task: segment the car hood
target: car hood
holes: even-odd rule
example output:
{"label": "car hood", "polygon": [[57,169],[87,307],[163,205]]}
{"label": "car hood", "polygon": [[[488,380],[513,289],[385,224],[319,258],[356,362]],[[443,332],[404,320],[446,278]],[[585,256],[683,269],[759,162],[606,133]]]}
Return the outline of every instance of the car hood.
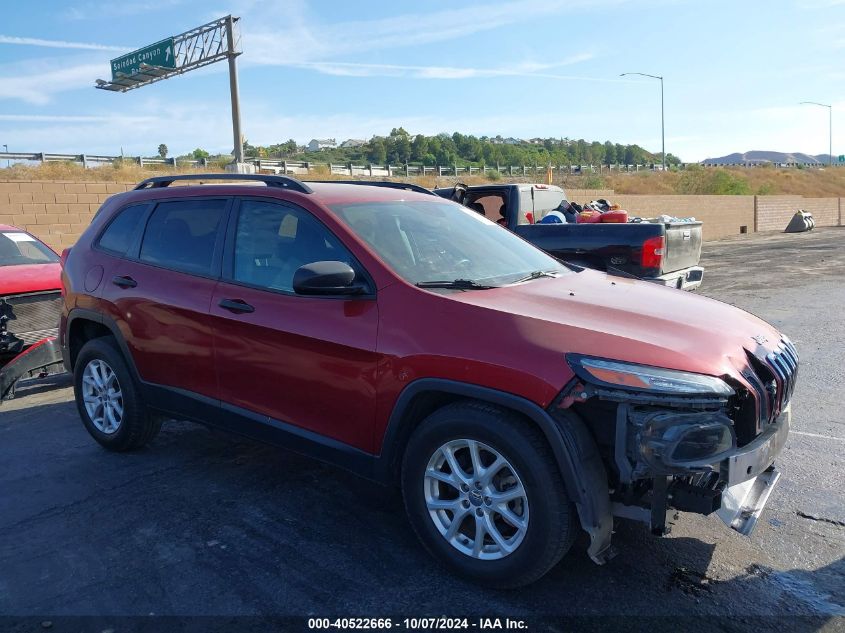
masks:
{"label": "car hood", "polygon": [[747,363],[745,350],[758,354],[776,349],[781,336],[775,328],[753,315],[725,303],[687,292],[589,270],[578,273],[567,273],[558,278],[545,278],[490,290],[453,293],[452,299],[488,309],[517,315],[521,333],[539,346],[588,355],[718,376],[728,374],[740,379],[739,372]]}
{"label": "car hood", "polygon": [[0,296],[55,290],[61,290],[61,263],[47,263],[45,264],[32,264],[0,266]]}

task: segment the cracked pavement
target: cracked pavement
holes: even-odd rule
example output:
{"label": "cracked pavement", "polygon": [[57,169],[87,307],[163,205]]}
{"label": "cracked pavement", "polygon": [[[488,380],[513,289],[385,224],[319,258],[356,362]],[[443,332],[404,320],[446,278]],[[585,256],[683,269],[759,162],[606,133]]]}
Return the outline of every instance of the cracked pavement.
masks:
{"label": "cracked pavement", "polygon": [[[514,617],[614,614],[621,615],[820,616],[824,620],[845,613],[845,479],[842,456],[845,448],[843,343],[845,328],[845,229],[819,229],[807,234],[749,236],[705,244],[703,261],[706,271],[701,293],[740,306],[775,324],[793,339],[801,355],[800,379],[793,400],[793,431],[778,463],[784,474],[751,538],[730,531],[714,516],[679,515],[668,538],[654,539],[643,525],[618,520],[614,542],[620,554],[607,565],[598,567],[586,558],[584,537],[549,575],[529,588],[507,592],[483,590],[446,574],[421,548],[407,524],[399,498],[341,471],[281,450],[183,422],[169,422],[150,448],[131,454],[109,454],[90,439],[79,421],[67,375],[22,385],[17,398],[0,406],[0,615],[51,617],[66,615],[339,615],[398,616],[491,614]],[[760,628],[736,619],[737,628]]]}

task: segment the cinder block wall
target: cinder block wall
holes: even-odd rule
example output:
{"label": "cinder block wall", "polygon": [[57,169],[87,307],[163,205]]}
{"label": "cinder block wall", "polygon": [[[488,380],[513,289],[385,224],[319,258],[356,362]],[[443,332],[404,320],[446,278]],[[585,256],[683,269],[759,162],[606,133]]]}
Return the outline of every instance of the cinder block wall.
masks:
{"label": "cinder block wall", "polygon": [[[136,183],[112,183],[53,181],[0,181],[0,224],[14,225],[28,230],[58,251],[74,244],[99,207],[110,195],[132,189]],[[654,217],[663,214],[685,217],[693,216],[704,222],[704,240],[713,240],[755,231],[755,196],[642,195],[616,194],[611,190],[573,190],[567,190],[568,199],[581,203],[600,198],[606,198],[620,205],[635,216]],[[798,196],[756,196],[757,231],[782,231],[795,211],[802,208],[812,212],[818,226],[836,226],[841,224],[841,206],[843,198],[805,198]]]}
{"label": "cinder block wall", "polygon": [[571,189],[564,187],[568,200],[582,204],[588,203],[593,200],[604,199],[614,202],[616,195],[614,190],[604,189]]}
{"label": "cinder block wall", "polygon": [[812,213],[817,226],[838,226],[841,220],[840,211],[842,198],[806,198],[799,196],[757,196],[757,231],[784,230],[794,214],[801,209]]}
{"label": "cinder block wall", "polygon": [[693,217],[703,222],[703,240],[711,240],[754,232],[754,196],[736,196],[730,195],[718,196],[696,195],[621,195],[613,196],[613,201],[619,204],[634,216],[655,217],[663,214],[681,217]]}
{"label": "cinder block wall", "polygon": [[59,251],[74,244],[102,203],[112,194],[126,191],[133,187],[135,183],[105,183],[58,181],[9,181],[0,183],[0,224],[8,224],[23,228],[41,239],[55,250]]}

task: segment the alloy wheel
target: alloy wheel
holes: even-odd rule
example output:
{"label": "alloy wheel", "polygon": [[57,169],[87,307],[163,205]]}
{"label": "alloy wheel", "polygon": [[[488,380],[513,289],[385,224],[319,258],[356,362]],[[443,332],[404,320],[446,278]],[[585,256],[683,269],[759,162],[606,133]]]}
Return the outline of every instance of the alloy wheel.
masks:
{"label": "alloy wheel", "polygon": [[114,434],[119,429],[123,416],[123,396],[119,382],[114,371],[107,363],[100,359],[94,359],[89,362],[83,370],[82,383],[82,396],[85,409],[94,427],[101,432],[108,435]]}
{"label": "alloy wheel", "polygon": [[443,444],[431,456],[424,475],[424,497],[429,515],[437,530],[454,548],[475,559],[494,560],[506,557],[517,549],[526,535],[529,521],[529,505],[525,488],[513,465],[495,449],[479,441],[468,439],[456,439]]}

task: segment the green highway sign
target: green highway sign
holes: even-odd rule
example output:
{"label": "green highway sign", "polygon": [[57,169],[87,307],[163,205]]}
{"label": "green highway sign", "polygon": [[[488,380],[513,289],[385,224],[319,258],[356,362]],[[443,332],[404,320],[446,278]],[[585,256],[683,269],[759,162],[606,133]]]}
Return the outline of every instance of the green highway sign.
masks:
{"label": "green highway sign", "polygon": [[139,73],[141,63],[172,69],[176,69],[176,62],[173,43],[173,38],[167,38],[156,43],[111,60],[112,78],[117,79],[119,73],[130,75]]}
{"label": "green highway sign", "polygon": [[841,162],[845,162],[845,155],[839,155],[838,157],[838,161]]}

